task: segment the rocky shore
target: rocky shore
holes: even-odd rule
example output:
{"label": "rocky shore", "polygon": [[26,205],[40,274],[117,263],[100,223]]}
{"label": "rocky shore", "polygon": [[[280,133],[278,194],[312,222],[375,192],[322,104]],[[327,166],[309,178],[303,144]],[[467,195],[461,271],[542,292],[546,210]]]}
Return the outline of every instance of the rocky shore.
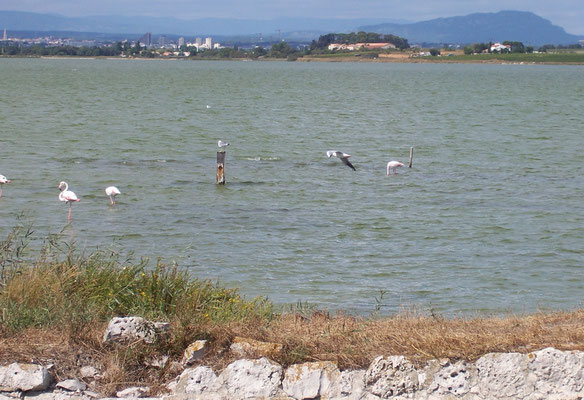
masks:
{"label": "rocky shore", "polygon": [[[116,393],[117,398],[149,398],[165,400],[199,399],[204,400],[259,399],[350,399],[358,400],[399,399],[431,400],[462,399],[466,400],[515,399],[531,400],[542,399],[582,399],[584,395],[584,351],[561,351],[550,347],[529,353],[489,353],[474,362],[456,361],[446,359],[432,360],[423,365],[415,365],[406,358],[398,355],[380,355],[373,360],[367,369],[340,371],[335,363],[329,361],[311,362],[291,365],[286,368],[271,360],[270,356],[282,351],[282,345],[275,343],[266,343],[244,338],[235,338],[229,350],[239,358],[221,371],[215,371],[204,364],[207,343],[203,340],[191,344],[185,351],[182,361],[169,366],[179,372],[172,382],[162,382],[164,388],[154,393],[149,387],[128,387]],[[108,398],[101,395],[98,383],[100,371],[98,366],[84,365],[69,378],[57,382],[52,373],[53,365],[14,363],[0,367],[0,400],[24,399],[29,400],[86,400]],[[163,334],[168,328],[166,324],[150,322],[138,317],[112,319],[104,336],[103,341],[126,343],[138,340],[148,343],[155,341],[157,335]],[[167,359],[156,360],[162,368],[169,367]]]}

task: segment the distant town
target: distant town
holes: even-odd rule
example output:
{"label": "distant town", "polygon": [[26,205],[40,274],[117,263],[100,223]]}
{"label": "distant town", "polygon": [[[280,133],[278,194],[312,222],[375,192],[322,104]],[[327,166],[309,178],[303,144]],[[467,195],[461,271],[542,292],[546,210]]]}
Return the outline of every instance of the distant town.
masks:
{"label": "distant town", "polygon": [[[259,34],[255,40],[240,41],[233,40],[225,46],[211,37],[194,37],[155,35],[148,31],[137,39],[125,39],[99,38],[95,33],[93,38],[79,38],[80,34],[67,35],[62,33],[27,35],[21,32],[17,35],[11,36],[7,29],[3,29],[0,44],[0,56],[61,56],[143,58],[238,59],[283,58],[289,61],[304,60],[341,60],[341,58],[359,57],[359,61],[371,60],[384,61],[408,61],[405,59],[433,58],[445,55],[450,57],[480,55],[525,54],[535,54],[562,51],[562,59],[524,59],[520,61],[582,63],[584,56],[582,49],[584,41],[571,45],[545,45],[537,48],[515,41],[503,41],[463,45],[459,44],[445,44],[426,46],[426,44],[409,44],[407,39],[393,35],[368,32],[334,33],[323,35],[311,42],[288,42],[277,37],[265,41]],[[452,58],[448,61],[473,61],[469,59],[458,59]],[[564,50],[572,50],[574,57],[568,56]]]}

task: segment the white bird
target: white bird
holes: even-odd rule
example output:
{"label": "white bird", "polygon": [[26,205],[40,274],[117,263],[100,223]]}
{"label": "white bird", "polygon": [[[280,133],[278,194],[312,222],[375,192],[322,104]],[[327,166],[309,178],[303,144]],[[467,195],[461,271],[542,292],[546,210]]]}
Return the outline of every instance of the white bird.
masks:
{"label": "white bird", "polygon": [[403,167],[404,165],[404,164],[398,161],[389,161],[387,165],[387,176],[389,176],[390,172],[390,170],[393,171],[393,175],[396,175],[397,173],[396,171],[398,167]]}
{"label": "white bird", "polygon": [[58,187],[61,192],[58,197],[61,202],[65,202],[69,205],[68,220],[69,222],[71,218],[71,204],[74,202],[79,202],[80,200],[76,195],[75,193],[69,190],[68,189],[68,185],[65,181],[61,181]]}
{"label": "white bird", "polygon": [[209,109],[212,107],[210,105],[206,105],[206,108]]}
{"label": "white bird", "polygon": [[6,178],[4,175],[0,175],[0,198],[2,195],[2,189],[3,185],[11,182],[11,180]]}
{"label": "white bird", "polygon": [[121,193],[117,187],[113,186],[110,186],[105,189],[105,192],[108,197],[109,195],[111,205],[114,205],[115,203],[115,196],[119,195]]}
{"label": "white bird", "polygon": [[229,146],[229,143],[225,142],[224,142],[221,140],[219,140],[218,143],[218,147],[222,150],[224,150],[225,147]]}
{"label": "white bird", "polygon": [[329,158],[332,157],[336,157],[340,159],[344,164],[348,166],[355,171],[356,171],[355,167],[350,163],[348,159],[351,155],[335,150],[330,150],[332,151],[327,151],[327,155]]}

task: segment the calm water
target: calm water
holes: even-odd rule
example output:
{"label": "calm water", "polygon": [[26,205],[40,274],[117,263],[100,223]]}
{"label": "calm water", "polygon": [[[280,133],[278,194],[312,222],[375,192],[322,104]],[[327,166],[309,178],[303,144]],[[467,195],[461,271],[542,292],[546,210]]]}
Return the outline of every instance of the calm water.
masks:
{"label": "calm water", "polygon": [[[33,217],[37,238],[62,231],[67,221],[67,207],[58,201],[57,183],[64,179],[83,201],[73,206],[73,220],[62,236],[89,250],[112,247],[177,264],[198,276],[238,287],[247,297],[265,295],[278,304],[309,302],[331,310],[342,309],[363,314],[373,312],[383,289],[382,312],[392,313],[407,305],[449,314],[472,312],[528,312],[540,309],[567,309],[582,305],[584,270],[584,66],[375,64],[139,61],[117,60],[0,59],[0,172],[13,180],[0,199],[0,235],[3,239],[23,210]],[[215,185],[217,139],[229,141],[226,166],[227,186]],[[385,176],[385,164],[394,158],[407,164],[410,145],[415,147],[413,169],[401,168],[396,176]],[[351,154],[356,173],[324,154],[334,148]],[[111,208],[103,189],[113,183],[122,190],[118,206]]]}

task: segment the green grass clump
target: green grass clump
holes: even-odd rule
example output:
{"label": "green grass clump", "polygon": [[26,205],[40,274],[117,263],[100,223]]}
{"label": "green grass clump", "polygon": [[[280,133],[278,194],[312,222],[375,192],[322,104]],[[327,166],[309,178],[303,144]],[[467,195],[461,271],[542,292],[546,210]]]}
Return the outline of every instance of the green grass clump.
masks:
{"label": "green grass clump", "polygon": [[33,229],[21,226],[14,229],[0,245],[0,319],[3,330],[16,331],[32,327],[77,326],[95,322],[104,322],[115,316],[141,316],[148,319],[167,321],[184,326],[208,323],[239,322],[256,319],[267,321],[273,318],[272,304],[264,298],[247,300],[234,289],[227,289],[207,280],[195,279],[175,265],[166,265],[160,262],[152,269],[145,260],[135,263],[123,259],[114,251],[97,251],[87,255],[77,253],[72,245],[63,246],[53,239],[41,251],[38,259],[26,260],[23,256]]}

